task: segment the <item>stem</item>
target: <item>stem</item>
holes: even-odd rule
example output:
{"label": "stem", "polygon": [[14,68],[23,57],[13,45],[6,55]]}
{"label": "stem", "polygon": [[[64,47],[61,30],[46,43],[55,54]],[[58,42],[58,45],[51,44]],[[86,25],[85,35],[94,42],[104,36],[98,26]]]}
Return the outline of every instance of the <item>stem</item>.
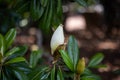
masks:
{"label": "stem", "polygon": [[74,74],[74,80],[80,80],[80,74]]}
{"label": "stem", "polygon": [[0,77],[2,73],[2,64],[0,64]]}
{"label": "stem", "polygon": [[76,80],[75,74],[76,75],[74,72],[74,80]]}

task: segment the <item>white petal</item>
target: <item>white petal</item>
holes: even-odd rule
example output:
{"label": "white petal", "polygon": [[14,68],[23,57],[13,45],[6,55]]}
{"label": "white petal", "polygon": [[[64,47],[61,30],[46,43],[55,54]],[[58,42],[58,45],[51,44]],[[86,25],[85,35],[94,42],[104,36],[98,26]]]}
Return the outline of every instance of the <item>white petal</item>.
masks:
{"label": "white petal", "polygon": [[51,39],[51,43],[50,43],[52,54],[52,56],[54,52],[59,45],[64,44],[64,37],[63,26],[64,25],[60,24],[53,34],[52,38]]}

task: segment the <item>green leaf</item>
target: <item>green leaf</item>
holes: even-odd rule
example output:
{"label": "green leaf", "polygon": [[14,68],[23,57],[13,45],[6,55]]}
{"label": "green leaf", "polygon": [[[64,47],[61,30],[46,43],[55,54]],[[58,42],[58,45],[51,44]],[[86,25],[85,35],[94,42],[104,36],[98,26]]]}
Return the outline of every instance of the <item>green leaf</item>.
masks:
{"label": "green leaf", "polygon": [[19,46],[20,50],[15,53],[19,55],[17,56],[24,56],[28,49],[28,46],[24,45],[25,46]]}
{"label": "green leaf", "polygon": [[69,54],[71,61],[72,59],[72,63],[74,64],[74,69],[75,71],[78,61],[79,57],[79,53],[78,44],[76,40],[73,36],[70,36],[68,42],[67,48],[68,52],[68,56]]}
{"label": "green leaf", "polygon": [[18,0],[13,3],[15,4],[11,6],[13,6],[12,10],[13,8],[16,14],[17,11],[17,14],[22,14],[18,16],[20,17],[25,13],[23,12],[28,12],[28,10],[30,6],[29,3],[30,5],[30,1],[22,0]]}
{"label": "green leaf", "polygon": [[1,62],[3,57],[1,53],[0,54],[0,64]]}
{"label": "green leaf", "polygon": [[18,57],[11,59],[4,64],[7,64],[18,63],[19,62],[26,61],[24,57]]}
{"label": "green leaf", "polygon": [[64,80],[64,76],[63,76],[60,66],[57,73],[57,80]]}
{"label": "green leaf", "polygon": [[20,49],[17,51],[8,58],[14,58],[20,56],[24,56],[27,51],[28,47],[24,45],[25,46],[21,46],[17,47]]}
{"label": "green leaf", "polygon": [[86,75],[82,77],[81,76],[81,80],[101,80],[101,78],[99,76],[92,74],[88,75]]}
{"label": "green leaf", "polygon": [[0,33],[0,55],[1,53],[3,57],[5,50],[5,45],[4,38]]}
{"label": "green leaf", "polygon": [[2,73],[2,79],[0,80],[8,80],[8,79],[4,73]]}
{"label": "green leaf", "polygon": [[25,73],[19,70],[15,69],[13,71],[16,76],[19,80],[28,80],[28,78]]}
{"label": "green leaf", "polygon": [[88,6],[86,1],[84,0],[74,0],[82,6],[87,7]]}
{"label": "green leaf", "polygon": [[60,50],[60,53],[64,61],[68,68],[72,71],[74,71],[74,66],[72,62],[72,61],[68,55],[64,50]]}
{"label": "green leaf", "polygon": [[98,53],[92,57],[88,65],[88,67],[93,67],[97,65],[103,60],[104,56],[102,53]]}
{"label": "green leaf", "polygon": [[57,0],[57,11],[58,15],[60,11],[61,14],[62,9],[62,5],[61,0]]}
{"label": "green leaf", "polygon": [[57,27],[57,25],[58,27],[60,23],[61,25],[63,18],[63,14],[62,5],[62,1],[60,0],[56,0],[58,1],[53,1],[53,5],[54,3],[53,8],[53,12],[54,10],[53,15],[55,15],[51,18],[53,18],[52,21],[52,28],[56,29]]}
{"label": "green leaf", "polygon": [[43,67],[41,68],[36,68],[31,71],[29,75],[28,75],[30,80],[42,80],[43,78],[43,80],[47,78],[48,77],[50,73],[48,72],[47,74],[46,71],[48,71],[49,68],[47,67]]}
{"label": "green leaf", "polygon": [[53,14],[53,2],[54,1],[50,0],[49,1],[45,9],[44,15],[42,17],[40,21],[39,27],[43,30],[44,30],[44,33],[48,34],[50,31],[51,25]]}
{"label": "green leaf", "polygon": [[107,66],[103,64],[99,64],[95,66],[92,67],[95,68],[106,68]]}
{"label": "green leaf", "polygon": [[20,50],[20,48],[18,47],[14,47],[14,48],[7,52],[7,53],[4,55],[8,57],[9,56]]}
{"label": "green leaf", "polygon": [[51,80],[55,80],[55,65],[51,71]]}
{"label": "green leaf", "polygon": [[48,78],[50,74],[50,72],[49,72],[47,73],[46,73],[42,75],[40,80],[44,80],[48,79]]}
{"label": "green leaf", "polygon": [[46,7],[48,3],[48,0],[39,0],[41,1],[41,5],[44,7]]}
{"label": "green leaf", "polygon": [[15,75],[14,74],[11,67],[13,66],[5,66],[2,68],[5,68],[1,70],[3,70],[2,74],[6,74],[4,75],[6,76],[8,80],[15,80],[15,77],[11,75]]}
{"label": "green leaf", "polygon": [[92,74],[92,73],[87,67],[82,74],[84,75],[88,75]]}
{"label": "green leaf", "polygon": [[[62,12],[63,14],[62,5],[62,1],[61,0],[57,0],[57,4],[56,2],[57,6],[56,12],[58,17],[59,18],[60,18],[61,23],[62,21]],[[56,18],[56,20],[57,20],[57,19]],[[60,24],[60,23],[59,22],[59,24]]]}
{"label": "green leaf", "polygon": [[37,70],[39,69],[35,70],[31,72],[30,72],[29,76],[29,80],[40,80],[40,77],[42,73],[41,69]]}
{"label": "green leaf", "polygon": [[14,29],[10,29],[5,36],[6,46],[8,49],[9,45],[10,47],[13,42],[16,36],[16,30]]}
{"label": "green leaf", "polygon": [[33,51],[30,56],[30,67],[33,68],[37,65],[37,63],[41,56],[41,51],[39,50],[37,51]]}
{"label": "green leaf", "polygon": [[[15,67],[11,67],[14,69],[15,68],[19,70],[26,72],[24,73],[28,73],[32,70],[31,69],[28,64],[29,63],[22,62],[18,63],[15,63],[11,65]],[[9,67],[9,66],[8,65],[8,67]]]}
{"label": "green leaf", "polygon": [[31,15],[33,19],[33,20],[37,21],[36,20],[40,19],[43,14],[44,10],[44,7],[40,4],[40,0],[32,0],[31,3],[30,9]]}

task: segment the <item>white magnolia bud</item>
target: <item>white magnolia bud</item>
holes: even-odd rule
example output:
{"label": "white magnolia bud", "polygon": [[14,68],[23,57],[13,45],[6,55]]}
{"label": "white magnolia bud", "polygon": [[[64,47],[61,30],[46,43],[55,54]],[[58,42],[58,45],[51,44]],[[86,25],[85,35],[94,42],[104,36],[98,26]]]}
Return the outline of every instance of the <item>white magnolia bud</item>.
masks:
{"label": "white magnolia bud", "polygon": [[50,46],[51,46],[51,50],[52,56],[57,48],[58,47],[63,44],[64,44],[64,37],[63,26],[64,25],[60,24],[53,34],[53,37],[52,35]]}

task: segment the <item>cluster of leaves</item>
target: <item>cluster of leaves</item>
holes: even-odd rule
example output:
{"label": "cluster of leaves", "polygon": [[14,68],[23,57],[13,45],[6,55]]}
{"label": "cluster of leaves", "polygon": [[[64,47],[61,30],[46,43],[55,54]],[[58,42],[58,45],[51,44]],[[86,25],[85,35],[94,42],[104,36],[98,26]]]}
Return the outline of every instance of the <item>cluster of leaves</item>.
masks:
{"label": "cluster of leaves", "polygon": [[[40,28],[44,30],[45,33],[47,33],[51,30],[51,26],[56,27],[62,22],[62,4],[61,0],[18,0],[14,1],[10,0],[0,0],[0,5],[1,9],[0,13],[2,21],[1,19],[0,23],[1,21],[0,27],[1,25],[1,32],[7,32],[5,31],[11,28],[7,26],[9,26],[16,27],[14,26],[19,26],[18,22],[23,18],[30,18],[34,21],[36,21],[39,25]],[[6,15],[6,16],[3,15],[7,14]]]}
{"label": "cluster of leaves", "polygon": [[44,31],[44,32],[48,33],[49,30],[51,30],[51,26],[56,27],[62,22],[62,5],[61,0],[32,0],[31,3],[31,10],[30,8],[32,19],[40,21],[39,22],[39,27],[41,27]]}
{"label": "cluster of leaves", "polygon": [[13,29],[12,29],[4,36],[3,37],[0,33],[0,79],[3,80],[8,80],[6,79],[10,78],[14,80],[14,77],[10,75],[14,75],[16,72],[16,76],[20,75],[19,74],[18,72],[20,71],[20,73],[22,73],[21,70],[19,70],[19,67],[15,67],[19,65],[20,64],[16,64],[20,62],[26,61],[24,57],[20,56],[22,55],[21,52],[24,53],[25,51],[24,52],[25,47],[15,47],[11,49],[9,49],[9,48],[13,42],[13,40],[14,40],[16,35],[16,31]]}
{"label": "cluster of leaves", "polygon": [[27,50],[27,48],[28,47],[24,46],[15,47],[11,49],[11,46],[14,40],[16,35],[16,30],[14,29],[10,29],[12,30],[9,30],[5,36],[4,36],[0,34],[0,80],[17,80],[15,79],[24,80],[29,80],[29,77],[27,76],[37,64],[38,60],[41,56],[41,51],[37,50],[39,51],[34,51],[31,53],[29,62],[23,57]]}
{"label": "cluster of leaves", "polygon": [[[19,25],[20,20],[25,19],[23,18],[31,19],[36,22],[39,26],[38,27],[42,29],[44,33],[49,33],[52,29],[52,27],[56,28],[61,22],[62,24],[63,19],[61,18],[63,18],[62,1],[63,0],[0,0],[0,20],[1,18],[0,23],[0,32],[5,33],[12,27],[20,26]],[[94,3],[95,3],[96,0],[74,0],[77,2],[81,5],[85,7],[86,7]]]}
{"label": "cluster of leaves", "polygon": [[[70,37],[69,40],[67,48],[67,52],[63,50],[59,50],[60,53],[62,58],[62,62],[66,63],[64,64],[60,65],[58,61],[58,64],[56,65],[55,63],[52,67],[48,67],[44,65],[39,66],[38,62],[41,57],[42,53],[40,50],[36,51],[33,51],[30,55],[30,56],[29,60],[26,60],[23,56],[25,55],[27,48],[28,47],[24,46],[15,47],[11,49],[11,46],[14,40],[16,35],[16,30],[14,29],[10,29],[12,30],[9,30],[5,36],[4,36],[0,34],[0,80],[18,80],[16,79],[23,80],[64,80],[65,78],[68,79],[68,78],[73,80],[73,79],[74,74],[78,74],[77,71],[77,67],[79,63],[79,52],[77,42],[73,36]],[[100,77],[92,73],[93,72],[89,69],[92,68],[98,68],[102,66],[104,66],[99,64],[103,59],[104,58],[103,54],[99,53],[94,56],[93,56],[88,64],[88,66],[86,66],[86,68],[83,66],[85,69],[80,74],[81,80],[100,80]],[[78,66],[83,69],[81,66],[83,65]],[[74,78],[76,80],[78,79],[76,79]],[[65,65],[66,64],[66,67]],[[64,74],[66,75],[63,75]]]}
{"label": "cluster of leaves", "polygon": [[[78,64],[79,58],[79,52],[77,42],[73,36],[72,35],[69,39],[67,48],[67,52],[63,50],[60,50],[61,55],[65,63],[69,69],[70,70],[74,73],[77,74],[77,67],[79,63]],[[88,64],[85,68],[84,72],[83,72],[80,74],[81,80],[101,80],[101,78],[97,75],[93,74],[91,70],[89,69],[94,68],[98,68],[105,67],[105,65],[101,64],[100,64],[104,57],[105,56],[101,53],[98,53],[94,55],[91,59]],[[78,67],[82,69],[82,66],[82,65]],[[71,76],[70,74],[69,78]]]}
{"label": "cluster of leaves", "polygon": [[38,63],[40,59],[42,54],[41,54],[42,52],[40,50],[36,51],[32,51],[32,53],[30,55],[29,60],[26,60],[24,56],[27,50],[27,46],[20,46],[11,48],[13,47],[11,46],[14,41],[16,34],[16,30],[14,29],[10,29],[12,30],[9,30],[5,36],[4,36],[0,34],[0,80],[56,80],[54,79],[55,75],[55,71],[57,70],[57,80],[63,80],[62,72],[60,67],[57,69],[56,67],[50,68],[52,67],[48,67],[44,65],[39,66]]}

